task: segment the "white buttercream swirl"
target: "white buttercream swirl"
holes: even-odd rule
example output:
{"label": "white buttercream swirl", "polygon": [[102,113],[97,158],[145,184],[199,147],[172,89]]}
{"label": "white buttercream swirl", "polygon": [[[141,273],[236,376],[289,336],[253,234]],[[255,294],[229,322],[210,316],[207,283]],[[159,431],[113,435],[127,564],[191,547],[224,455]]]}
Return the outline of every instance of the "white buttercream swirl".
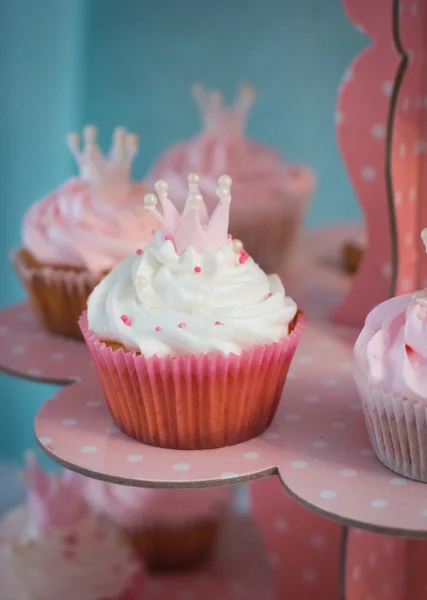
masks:
{"label": "white buttercream swirl", "polygon": [[157,232],[154,241],[141,256],[132,255],[115,267],[94,290],[88,301],[88,328],[102,340],[122,343],[129,350],[139,351],[146,356],[169,356],[215,352],[225,355],[234,354],[239,355],[243,350],[259,344],[275,343],[289,333],[289,325],[296,315],[297,307],[294,301],[287,296],[278,275],[267,276],[251,258],[241,261],[231,243],[216,252],[206,249],[200,254],[189,248],[181,255],[177,255],[173,243]]}
{"label": "white buttercream swirl", "polygon": [[0,552],[0,560],[6,574],[3,583],[8,593],[20,600],[76,600],[85,600],[116,599],[126,592],[139,567],[132,556],[131,551],[111,524],[98,518],[91,517],[69,530],[51,532],[49,536],[41,538],[25,534],[21,541],[3,545]]}

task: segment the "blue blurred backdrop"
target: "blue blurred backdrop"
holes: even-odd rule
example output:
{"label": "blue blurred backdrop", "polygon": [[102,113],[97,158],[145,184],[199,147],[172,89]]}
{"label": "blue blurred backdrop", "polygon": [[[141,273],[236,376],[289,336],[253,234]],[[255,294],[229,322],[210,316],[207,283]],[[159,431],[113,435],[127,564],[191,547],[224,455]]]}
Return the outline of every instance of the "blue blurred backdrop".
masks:
{"label": "blue blurred backdrop", "polygon": [[[1,272],[0,307],[22,298],[23,293],[8,262],[7,252],[19,243],[21,219],[26,207],[73,172],[74,166],[64,143],[65,133],[90,122],[100,126],[102,143],[106,144],[115,125],[123,124],[141,135],[141,148],[134,174],[141,177],[151,162],[168,144],[192,135],[199,127],[199,118],[188,89],[196,80],[220,89],[230,98],[238,81],[253,82],[259,93],[248,127],[250,135],[279,148],[289,159],[310,164],[318,176],[318,190],[306,221],[309,226],[361,217],[339,154],[334,133],[334,115],[337,90],[344,70],[369,41],[348,22],[339,0],[179,0],[0,0],[0,61],[1,93],[0,185],[3,213],[0,223]],[[0,375],[0,460],[19,460],[24,449],[34,444],[32,422],[39,405],[54,392],[52,387],[17,380]]]}

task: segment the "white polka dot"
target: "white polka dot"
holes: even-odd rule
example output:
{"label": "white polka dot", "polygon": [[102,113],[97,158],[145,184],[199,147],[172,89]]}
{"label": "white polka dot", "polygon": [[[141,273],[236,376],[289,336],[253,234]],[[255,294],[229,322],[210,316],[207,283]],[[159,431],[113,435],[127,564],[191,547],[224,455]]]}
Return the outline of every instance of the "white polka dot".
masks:
{"label": "white polka dot", "polygon": [[307,569],[302,572],[302,581],[307,584],[311,584],[317,581],[317,574],[314,570],[308,569]]}
{"label": "white polka dot", "polygon": [[402,281],[402,290],[405,291],[409,291],[411,287],[411,280],[408,278],[404,278]]}
{"label": "white polka dot", "polygon": [[316,395],[307,395],[309,396],[305,396],[304,399],[305,402],[310,404],[314,404],[320,401],[320,397]]}
{"label": "white polka dot", "polygon": [[287,521],[286,523],[285,519],[279,518],[280,519],[276,519],[274,523],[274,529],[278,532],[282,533],[288,530],[289,527]]}
{"label": "white polka dot", "polygon": [[427,152],[427,140],[420,139],[415,143],[414,150],[416,154],[419,154]]}
{"label": "white polka dot", "polygon": [[415,187],[411,187],[410,191],[409,192],[409,199],[412,203],[413,202],[416,200],[417,196],[417,191]]}
{"label": "white polka dot", "polygon": [[143,460],[143,456],[139,454],[131,454],[126,457],[126,459],[127,461],[133,463],[141,462]]}
{"label": "white polka dot", "polygon": [[427,517],[427,509],[423,509],[425,510],[422,510],[422,515],[426,517]]}
{"label": "white polka dot", "polygon": [[265,439],[272,440],[278,439],[280,438],[280,434],[276,432],[265,432],[263,436]]}
{"label": "white polka dot", "polygon": [[388,501],[380,499],[376,499],[372,501],[371,501],[370,505],[374,508],[385,508],[389,505]]}
{"label": "white polka dot", "polygon": [[247,452],[243,454],[243,456],[245,459],[252,460],[258,459],[260,455],[256,452]]}
{"label": "white polka dot", "polygon": [[394,551],[395,547],[394,541],[392,540],[387,540],[385,544],[385,553],[389,555],[392,555]]}
{"label": "white polka dot", "polygon": [[87,445],[88,446],[84,446],[81,448],[81,452],[85,454],[92,454],[97,452],[98,450],[99,449],[95,446]]}
{"label": "white polka dot", "polygon": [[300,416],[300,415],[293,413],[285,413],[284,416],[285,419],[289,421],[299,421],[301,417]]}
{"label": "white polka dot", "polygon": [[365,457],[370,457],[374,455],[374,452],[372,448],[365,448],[367,449],[362,449],[360,452],[361,455]]}
{"label": "white polka dot", "polygon": [[0,335],[2,335],[6,334],[10,332],[10,327],[5,325],[1,325],[0,328]]}
{"label": "white polka dot", "polygon": [[43,445],[48,445],[52,443],[52,438],[45,436],[39,438],[39,442]]}
{"label": "white polka dot", "polygon": [[357,412],[358,412],[362,411],[362,407],[360,403],[353,403],[349,405],[349,407],[352,411]]}
{"label": "white polka dot", "polygon": [[306,468],[308,467],[308,463],[305,461],[300,460],[296,460],[291,462],[291,466],[294,468],[299,469]]}
{"label": "white polka dot", "polygon": [[234,472],[225,472],[221,474],[220,478],[222,479],[226,479],[238,477],[238,474]]}
{"label": "white polka dot", "polygon": [[87,403],[86,401],[86,406],[90,408],[100,407],[102,405],[101,401],[88,401]]}
{"label": "white polka dot", "polygon": [[174,465],[173,468],[176,471],[186,471],[190,469],[190,465],[187,463],[178,463]]}
{"label": "white polka dot", "polygon": [[404,111],[407,111],[410,107],[410,98],[406,97],[403,101],[402,103],[402,107]]}
{"label": "white polka dot", "polygon": [[400,206],[402,202],[402,194],[400,191],[396,191],[394,195],[394,202],[395,206]]}
{"label": "white polka dot", "polygon": [[388,279],[391,277],[392,271],[392,266],[390,263],[386,263],[381,266],[381,273],[383,277]]}
{"label": "white polka dot", "polygon": [[42,375],[42,373],[40,369],[32,368],[27,370],[28,375],[35,377],[38,377]]}
{"label": "white polka dot", "polygon": [[392,484],[394,486],[403,486],[407,484],[409,482],[405,479],[400,477],[394,477],[390,479],[390,484]]}
{"label": "white polka dot", "polygon": [[376,177],[376,172],[374,168],[370,166],[367,166],[363,167],[361,172],[361,176],[364,181],[373,181]]}
{"label": "white polka dot", "polygon": [[386,96],[390,96],[392,94],[393,88],[393,83],[390,81],[385,81],[382,85],[381,87],[382,91]]}
{"label": "white polka dot", "polygon": [[63,353],[57,352],[50,355],[51,360],[57,362],[62,361],[65,357]]}
{"label": "white polka dot", "polygon": [[326,440],[322,440],[316,440],[312,442],[312,445],[316,448],[323,448],[327,447],[328,443]]}
{"label": "white polka dot", "polygon": [[361,567],[357,565],[353,567],[351,576],[354,581],[356,581],[360,579],[361,573]]}
{"label": "white polka dot", "polygon": [[78,423],[77,419],[73,418],[66,418],[61,421],[62,425],[69,427],[74,426]]}
{"label": "white polka dot", "polygon": [[334,387],[338,384],[338,380],[334,378],[327,378],[323,380],[323,385],[327,386],[328,387]]}
{"label": "white polka dot", "polygon": [[121,433],[121,432],[120,428],[116,425],[111,425],[106,429],[106,433],[110,435]]}
{"label": "white polka dot", "polygon": [[310,542],[311,546],[318,548],[324,547],[326,544],[326,540],[324,535],[319,533],[317,534],[313,534],[310,539]]}
{"label": "white polka dot", "polygon": [[402,143],[399,147],[399,155],[402,159],[403,158],[406,156],[406,146],[403,144]]}
{"label": "white polka dot", "polygon": [[303,364],[307,364],[312,362],[312,357],[308,355],[303,355],[299,358],[299,362]]}
{"label": "white polka dot", "polygon": [[372,552],[369,556],[369,565],[373,567],[374,566],[376,565],[378,561],[378,557],[376,553]]}
{"label": "white polka dot", "polygon": [[291,371],[287,374],[287,378],[288,380],[295,379],[296,377],[295,373],[292,371]]}
{"label": "white polka dot", "polygon": [[14,355],[22,355],[26,354],[27,350],[25,346],[13,346],[11,349],[11,353]]}
{"label": "white polka dot", "polygon": [[355,470],[351,469],[345,469],[340,471],[340,475],[344,477],[352,477],[357,475],[357,473]]}
{"label": "white polka dot", "polygon": [[385,138],[386,134],[386,126],[382,124],[376,124],[372,127],[371,132],[372,136],[377,139],[381,139]]}
{"label": "white polka dot", "polygon": [[330,490],[324,490],[319,493],[320,497],[326,499],[331,499],[336,497],[337,495],[338,494],[334,491]]}
{"label": "white polka dot", "polygon": [[344,421],[336,421],[331,424],[332,428],[339,430],[343,430],[343,429],[347,428],[347,423]]}

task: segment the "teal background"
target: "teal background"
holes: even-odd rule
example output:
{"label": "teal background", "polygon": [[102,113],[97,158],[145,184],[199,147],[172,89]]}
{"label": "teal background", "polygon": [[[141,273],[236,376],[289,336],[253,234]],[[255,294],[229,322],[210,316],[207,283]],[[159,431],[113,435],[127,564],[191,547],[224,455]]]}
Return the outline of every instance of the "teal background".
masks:
{"label": "teal background", "polygon": [[[223,90],[230,99],[238,81],[250,81],[258,90],[258,98],[248,126],[249,134],[280,149],[289,159],[310,164],[318,176],[318,190],[306,220],[309,227],[331,221],[359,219],[360,213],[339,154],[334,133],[334,117],[337,88],[347,65],[369,41],[348,22],[339,0],[215,0],[150,0],[0,0],[0,190],[3,214],[0,223],[1,282],[0,307],[23,298],[23,293],[8,262],[7,253],[19,243],[21,218],[28,205],[72,173],[74,166],[64,143],[65,133],[90,121],[101,128],[101,141],[107,142],[115,125],[122,124],[141,134],[141,150],[135,166],[135,175],[142,176],[151,162],[170,143],[191,136],[199,126],[198,114],[188,91],[195,80]],[[35,444],[31,425],[39,405],[53,393],[53,387],[20,381],[0,374],[0,460],[19,460],[24,449]]]}

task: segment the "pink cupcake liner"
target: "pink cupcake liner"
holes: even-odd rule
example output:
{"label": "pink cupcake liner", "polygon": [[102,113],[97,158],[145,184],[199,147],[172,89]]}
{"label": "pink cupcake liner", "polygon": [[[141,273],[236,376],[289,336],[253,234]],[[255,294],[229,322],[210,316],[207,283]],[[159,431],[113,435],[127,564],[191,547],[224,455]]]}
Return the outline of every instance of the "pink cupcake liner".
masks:
{"label": "pink cupcake liner", "polygon": [[232,355],[225,357],[217,354],[193,355],[160,358],[156,356],[148,358],[134,352],[126,352],[121,348],[113,350],[88,330],[87,317],[84,312],[79,323],[95,364],[114,420],[124,433],[146,444],[176,449],[204,449],[222,447],[239,443],[260,435],[270,425],[279,403],[289,367],[302,334],[305,320],[302,314],[298,313],[293,331],[277,343],[254,347],[238,356]]}
{"label": "pink cupcake liner", "polygon": [[361,398],[364,415],[372,445],[380,461],[391,470],[405,477],[427,483],[427,407],[421,402],[388,392],[376,385],[369,383],[368,376],[357,367],[354,374],[358,390]]}

